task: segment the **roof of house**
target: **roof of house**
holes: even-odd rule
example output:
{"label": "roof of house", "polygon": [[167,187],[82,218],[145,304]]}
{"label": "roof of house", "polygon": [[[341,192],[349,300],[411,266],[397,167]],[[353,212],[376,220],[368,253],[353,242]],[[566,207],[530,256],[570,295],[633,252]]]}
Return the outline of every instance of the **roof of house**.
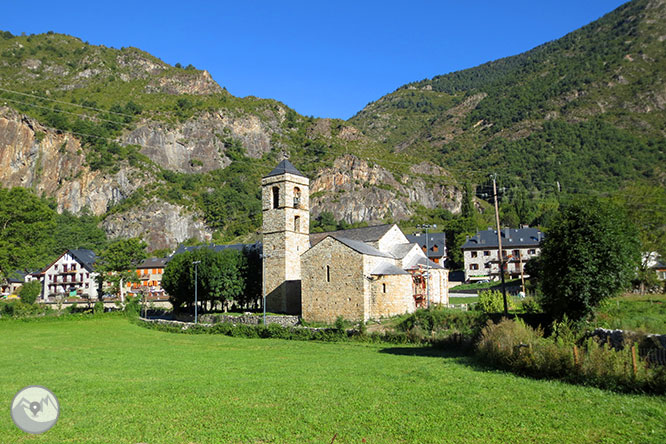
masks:
{"label": "roof of house", "polygon": [[212,249],[217,252],[219,252],[228,249],[233,249],[241,252],[246,249],[249,250],[258,250],[260,254],[262,251],[262,242],[257,242],[252,244],[232,244],[226,245],[206,244],[193,246],[189,246],[179,245],[173,254],[169,258],[165,258],[167,263],[176,255],[181,253],[193,251],[203,248],[208,248]]}
{"label": "roof of house", "polygon": [[369,242],[376,241],[383,237],[393,226],[395,224],[384,224],[375,226],[356,228],[329,232],[315,233],[310,233],[310,244],[313,246],[328,236],[338,237],[339,236],[348,239],[363,242]]}
{"label": "roof of house", "polygon": [[361,241],[350,239],[341,236],[331,235],[329,236],[335,239],[357,252],[366,255],[382,257],[394,259],[392,255],[381,251]]}
{"label": "roof of house", "polygon": [[92,250],[86,249],[77,249],[73,250],[67,250],[71,255],[89,271],[94,271],[94,265],[97,258],[95,254]]}
{"label": "roof of house", "polygon": [[168,258],[147,258],[136,267],[139,268],[164,268],[168,260]]}
{"label": "roof of house", "polygon": [[[526,246],[539,246],[546,236],[536,228],[527,227],[525,228],[504,228],[501,230],[502,244],[503,249],[506,248]],[[488,230],[478,231],[476,235],[469,238],[461,247],[463,249],[498,248],[497,230],[489,229]]]}
{"label": "roof of house", "polygon": [[300,176],[305,177],[300,171],[298,171],[295,167],[288,159],[284,159],[269,173],[264,177],[269,177],[281,175],[287,173]]}
{"label": "roof of house", "polygon": [[[421,248],[428,248],[427,256],[430,258],[440,258],[446,255],[446,235],[442,231],[441,233],[428,233],[426,240],[426,234],[422,233],[416,233],[412,235],[405,235],[410,242],[418,243]],[[435,246],[437,247],[437,251],[433,251]]]}
{"label": "roof of house", "polygon": [[400,275],[409,274],[409,273],[395,265],[386,262],[382,262],[373,269],[370,274],[373,275]]}

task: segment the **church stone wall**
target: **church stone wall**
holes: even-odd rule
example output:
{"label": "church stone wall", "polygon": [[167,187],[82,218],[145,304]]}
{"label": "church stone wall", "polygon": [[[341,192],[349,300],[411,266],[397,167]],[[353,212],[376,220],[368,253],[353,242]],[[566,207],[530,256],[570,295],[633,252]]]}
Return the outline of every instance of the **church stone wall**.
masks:
{"label": "church stone wall", "polygon": [[412,293],[412,277],[408,274],[403,275],[393,275],[373,276],[373,281],[371,282],[370,307],[370,314],[369,318],[376,319],[414,312],[416,308],[414,299]]}
{"label": "church stone wall", "polygon": [[386,234],[375,243],[374,247],[381,251],[389,251],[392,246],[399,244],[409,243],[409,241],[406,237],[398,227],[397,225],[393,225]]}
{"label": "church stone wall", "polygon": [[301,256],[302,278],[302,318],[307,321],[333,323],[339,315],[348,320],[358,321],[365,318],[365,295],[364,288],[365,282],[363,266],[363,256],[329,236]]}

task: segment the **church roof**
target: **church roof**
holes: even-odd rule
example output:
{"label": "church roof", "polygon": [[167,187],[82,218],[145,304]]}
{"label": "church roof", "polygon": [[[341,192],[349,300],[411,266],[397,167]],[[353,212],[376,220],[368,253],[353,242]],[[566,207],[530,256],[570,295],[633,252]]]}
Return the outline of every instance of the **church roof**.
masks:
{"label": "church roof", "polygon": [[404,244],[395,244],[390,247],[390,252],[395,258],[402,259],[418,244],[414,243],[406,243]]}
{"label": "church roof", "polygon": [[372,242],[381,239],[393,226],[393,224],[385,224],[376,226],[356,228],[336,231],[310,234],[310,242],[313,247],[315,245],[328,236],[332,236],[336,238],[341,237],[355,241],[366,242]]}
{"label": "church roof", "polygon": [[349,239],[341,236],[331,235],[330,236],[352,249],[359,253],[367,255],[374,256],[389,258],[394,258],[389,254],[385,253],[375,248],[360,241]]}
{"label": "church roof", "polygon": [[400,275],[409,274],[409,273],[395,265],[386,262],[382,262],[375,267],[370,274],[373,275]]}
{"label": "church roof", "polygon": [[416,269],[420,267],[418,266],[428,267],[432,269],[444,269],[444,267],[422,256],[412,261],[404,265],[406,269]]}
{"label": "church roof", "polygon": [[284,159],[268,174],[264,177],[278,176],[287,173],[300,176],[305,177],[301,172],[297,170],[293,164],[287,159]]}

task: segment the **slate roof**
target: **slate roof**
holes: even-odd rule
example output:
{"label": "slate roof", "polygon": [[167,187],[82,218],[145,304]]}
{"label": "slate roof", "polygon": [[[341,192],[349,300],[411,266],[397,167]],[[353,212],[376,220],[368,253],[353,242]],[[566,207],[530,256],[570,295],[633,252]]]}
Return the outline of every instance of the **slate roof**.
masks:
{"label": "slate roof", "polygon": [[295,167],[288,159],[284,159],[269,173],[264,177],[269,177],[281,175],[287,173],[300,176],[305,177],[300,171],[298,171]]}
{"label": "slate roof", "polygon": [[392,264],[385,262],[379,264],[371,271],[370,275],[400,275],[409,274],[409,273],[398,267]]}
{"label": "slate roof", "polygon": [[147,258],[141,263],[136,267],[138,268],[164,268],[168,260],[168,258]]}
{"label": "slate roof", "polygon": [[402,259],[415,247],[416,243],[408,243],[404,244],[397,244],[390,247],[390,252],[395,258]]}
{"label": "slate roof", "polygon": [[328,236],[338,237],[343,237],[347,239],[363,242],[371,242],[379,240],[382,237],[393,227],[393,224],[383,224],[385,225],[380,225],[368,227],[355,228],[344,230],[340,230],[331,232],[315,233],[310,234],[310,241],[312,247]]}
{"label": "slate roof", "polygon": [[364,242],[346,238],[340,236],[330,235],[330,236],[352,249],[362,254],[381,257],[389,258],[393,259],[393,256],[387,253],[385,253],[371,246],[364,243]]}
{"label": "slate roof", "polygon": [[[428,250],[427,255],[430,258],[440,258],[445,256],[446,250],[446,234],[442,232],[440,233],[428,233],[427,238],[427,246]],[[411,242],[419,244],[422,249],[426,248],[426,233],[419,233],[421,234],[406,235],[407,239]],[[433,251],[434,246],[438,246],[438,251]]]}
{"label": "slate roof", "polygon": [[420,265],[425,268],[430,267],[428,268],[435,269],[444,269],[444,267],[424,257],[419,257],[414,260],[408,263],[404,264],[405,269],[418,269]]}
{"label": "slate roof", "polygon": [[[545,238],[544,234],[536,228],[527,227],[518,229],[512,228],[504,228],[501,230],[502,244],[503,249],[515,247],[520,247],[539,246]],[[471,237],[462,245],[461,249],[473,249],[494,248],[498,248],[497,235],[497,231],[492,229],[479,231],[475,236]]]}
{"label": "slate roof", "polygon": [[77,249],[73,250],[67,250],[71,255],[89,271],[92,272],[94,271],[94,264],[97,258],[94,252],[88,249]]}

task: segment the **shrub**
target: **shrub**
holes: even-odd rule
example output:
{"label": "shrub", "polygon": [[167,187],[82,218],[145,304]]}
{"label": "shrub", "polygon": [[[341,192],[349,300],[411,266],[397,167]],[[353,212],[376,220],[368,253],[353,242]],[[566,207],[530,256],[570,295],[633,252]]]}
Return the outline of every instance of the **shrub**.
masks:
{"label": "shrub", "polygon": [[615,350],[605,343],[600,344],[592,338],[576,343],[579,334],[575,324],[567,319],[554,325],[554,334],[549,338],[543,338],[543,332],[539,329],[535,330],[518,320],[504,319],[495,325],[491,321],[483,328],[477,347],[477,355],[486,362],[501,368],[538,378],[554,378],[576,383],[581,383],[614,390],[648,392],[660,394],[666,393],[666,366],[649,366],[647,361],[636,354],[636,372],[633,365],[632,347],[627,346],[622,350]]}
{"label": "shrub", "polygon": [[407,332],[418,326],[421,330],[429,333],[433,331],[454,331],[471,334],[476,333],[482,326],[485,318],[481,313],[470,311],[463,311],[445,308],[436,307],[430,309],[418,310],[404,319],[396,326],[400,331]]}
{"label": "shrub", "polygon": [[533,297],[525,297],[521,302],[520,308],[521,308],[523,312],[528,313],[541,313],[542,309],[538,301]]}
{"label": "shrub", "polygon": [[42,290],[42,283],[36,280],[24,283],[19,292],[19,296],[21,299],[21,301],[27,304],[34,304],[37,298]]}
{"label": "shrub", "polygon": [[[476,306],[477,309],[485,313],[499,313],[504,311],[504,301],[503,294],[497,290],[488,290],[479,292],[479,300]],[[507,295],[507,301],[508,309],[513,309],[515,306],[513,299]]]}
{"label": "shrub", "polygon": [[97,301],[94,305],[93,309],[93,313],[95,314],[99,314],[104,313],[104,303],[101,301]]}

